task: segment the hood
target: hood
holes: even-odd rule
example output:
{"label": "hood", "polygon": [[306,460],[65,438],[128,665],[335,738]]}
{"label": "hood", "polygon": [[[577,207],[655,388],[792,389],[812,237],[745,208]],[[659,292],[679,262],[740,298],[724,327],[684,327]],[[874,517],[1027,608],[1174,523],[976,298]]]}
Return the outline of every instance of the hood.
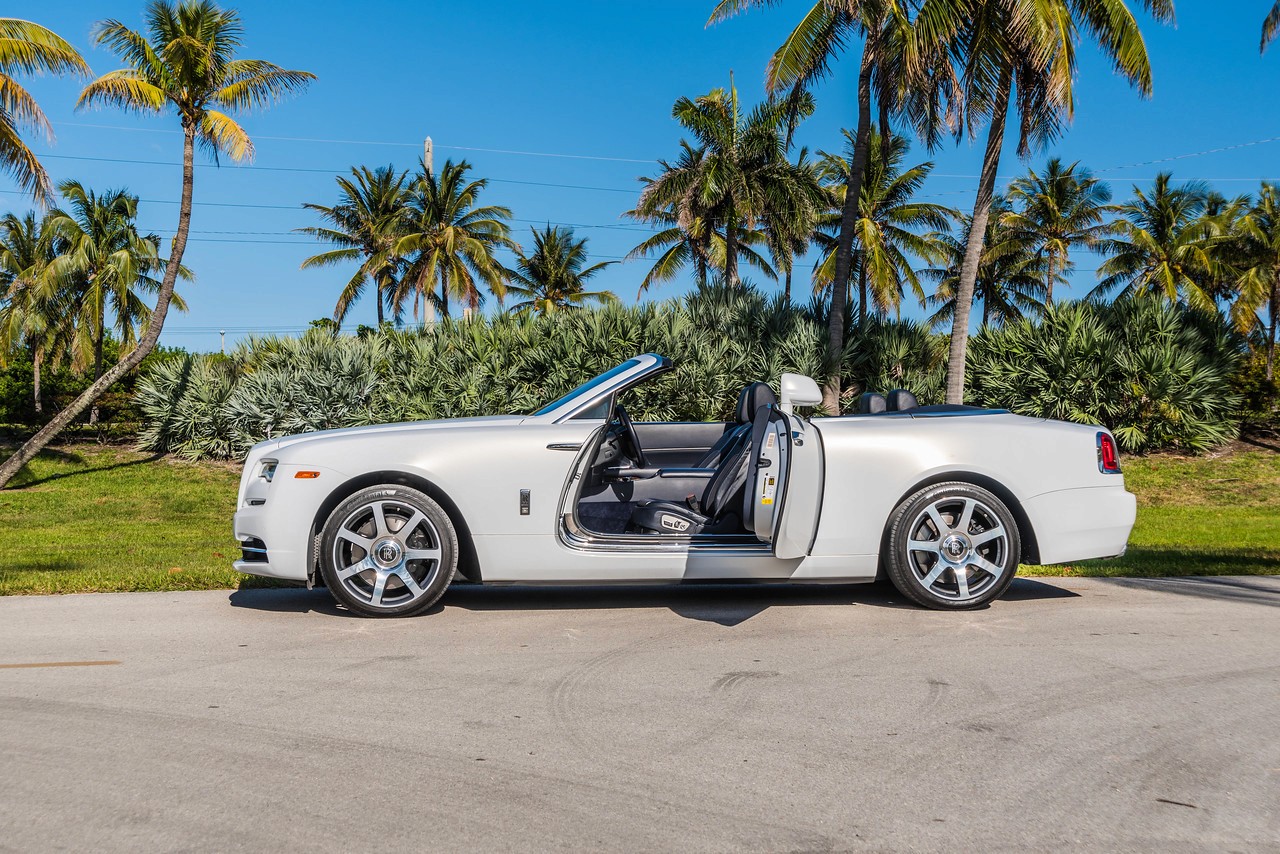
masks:
{"label": "hood", "polygon": [[290,435],[261,442],[252,448],[249,458],[297,444],[356,435],[367,436],[391,433],[451,428],[480,428],[518,424],[530,416],[518,415],[491,416],[392,423],[333,429]]}

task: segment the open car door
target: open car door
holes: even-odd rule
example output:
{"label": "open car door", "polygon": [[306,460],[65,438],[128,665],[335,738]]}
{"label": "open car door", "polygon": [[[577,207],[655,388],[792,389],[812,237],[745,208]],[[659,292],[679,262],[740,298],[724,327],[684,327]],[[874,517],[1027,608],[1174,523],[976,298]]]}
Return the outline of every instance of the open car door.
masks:
{"label": "open car door", "polygon": [[[785,410],[790,408],[784,393],[782,406],[761,408],[753,424],[753,447],[754,483],[749,483],[745,499],[748,527],[760,541],[771,543],[776,557],[786,559],[802,557],[809,554],[815,537],[823,493],[824,461],[820,434],[806,419]],[[787,377],[794,375],[784,375],[784,391]]]}

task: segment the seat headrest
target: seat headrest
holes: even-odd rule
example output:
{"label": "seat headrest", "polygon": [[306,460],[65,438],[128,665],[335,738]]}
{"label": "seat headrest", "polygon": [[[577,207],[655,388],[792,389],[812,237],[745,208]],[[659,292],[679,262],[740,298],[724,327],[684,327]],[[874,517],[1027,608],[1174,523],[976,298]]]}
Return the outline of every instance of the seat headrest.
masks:
{"label": "seat headrest", "polygon": [[906,411],[918,407],[919,403],[915,396],[909,391],[902,389],[896,389],[888,393],[887,398],[887,407],[889,411]]}
{"label": "seat headrest", "polygon": [[755,382],[745,387],[740,394],[738,401],[736,415],[739,424],[748,424],[753,421],[756,411],[761,407],[767,405],[777,405],[778,400],[774,392],[765,382]]}
{"label": "seat headrest", "polygon": [[860,414],[878,414],[887,411],[888,407],[886,399],[884,395],[873,392],[866,392],[861,395],[858,402],[858,410]]}

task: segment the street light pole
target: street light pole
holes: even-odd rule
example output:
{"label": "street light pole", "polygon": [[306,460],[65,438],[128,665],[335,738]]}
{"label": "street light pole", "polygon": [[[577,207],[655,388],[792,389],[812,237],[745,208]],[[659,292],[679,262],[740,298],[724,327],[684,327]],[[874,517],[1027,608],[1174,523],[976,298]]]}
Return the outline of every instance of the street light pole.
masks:
{"label": "street light pole", "polygon": [[221,344],[221,353],[225,356],[225,340],[226,330],[220,330]]}

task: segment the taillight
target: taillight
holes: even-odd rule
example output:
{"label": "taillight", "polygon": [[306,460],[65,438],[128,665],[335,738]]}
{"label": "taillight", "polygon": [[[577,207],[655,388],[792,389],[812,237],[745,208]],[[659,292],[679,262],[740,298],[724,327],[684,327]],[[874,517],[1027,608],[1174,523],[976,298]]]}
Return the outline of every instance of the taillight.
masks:
{"label": "taillight", "polygon": [[1121,472],[1115,441],[1111,434],[1099,431],[1097,435],[1097,457],[1099,470],[1104,473],[1117,473]]}

